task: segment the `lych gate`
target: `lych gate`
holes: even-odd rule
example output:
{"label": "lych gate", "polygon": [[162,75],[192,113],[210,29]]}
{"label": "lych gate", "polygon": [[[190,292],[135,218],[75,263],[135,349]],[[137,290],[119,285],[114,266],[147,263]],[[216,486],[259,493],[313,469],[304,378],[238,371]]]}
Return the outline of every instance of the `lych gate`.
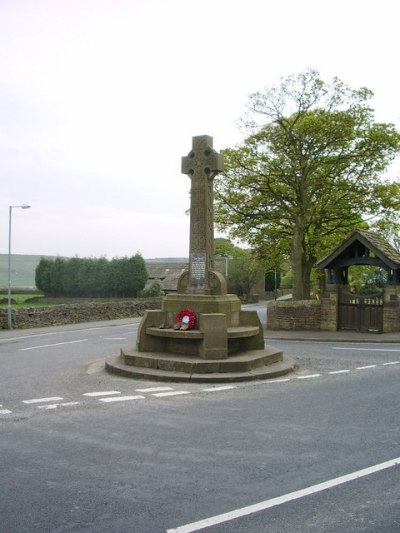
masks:
{"label": "lych gate", "polygon": [[[347,329],[366,332],[400,331],[397,293],[400,283],[400,254],[388,243],[375,233],[364,231],[355,231],[326,257],[317,264],[319,269],[328,269],[328,288],[337,290],[337,329]],[[382,293],[368,295],[354,294],[349,289],[349,279],[348,272],[350,267],[356,265],[370,265],[380,267],[386,271],[386,285]]]}

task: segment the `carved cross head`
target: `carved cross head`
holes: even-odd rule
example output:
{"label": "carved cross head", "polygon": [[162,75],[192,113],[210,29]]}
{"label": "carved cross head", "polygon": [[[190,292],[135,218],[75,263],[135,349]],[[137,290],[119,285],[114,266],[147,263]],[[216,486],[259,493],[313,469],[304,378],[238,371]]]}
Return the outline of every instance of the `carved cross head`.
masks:
{"label": "carved cross head", "polygon": [[208,135],[193,137],[192,144],[192,149],[186,157],[182,157],[182,173],[189,175],[192,178],[208,178],[213,179],[219,172],[223,171],[223,156],[215,151],[213,148],[213,138]]}

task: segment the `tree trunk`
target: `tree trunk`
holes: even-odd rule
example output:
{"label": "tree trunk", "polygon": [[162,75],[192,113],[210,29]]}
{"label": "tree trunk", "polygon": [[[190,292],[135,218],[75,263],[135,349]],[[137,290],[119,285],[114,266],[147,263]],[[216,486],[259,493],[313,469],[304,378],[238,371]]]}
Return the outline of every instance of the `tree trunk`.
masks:
{"label": "tree trunk", "polygon": [[304,233],[297,224],[294,231],[294,237],[292,243],[292,253],[291,262],[293,278],[293,300],[305,300],[310,299],[310,281],[312,265],[307,259],[305,255],[304,244]]}

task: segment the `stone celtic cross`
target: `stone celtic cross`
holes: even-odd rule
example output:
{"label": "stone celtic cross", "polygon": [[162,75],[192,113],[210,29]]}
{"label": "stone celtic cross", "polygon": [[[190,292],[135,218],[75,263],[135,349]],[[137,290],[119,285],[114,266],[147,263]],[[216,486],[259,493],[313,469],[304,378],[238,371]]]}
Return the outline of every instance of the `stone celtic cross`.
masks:
{"label": "stone celtic cross", "polygon": [[210,292],[209,281],[209,274],[214,268],[214,245],[213,180],[216,175],[223,170],[223,156],[213,149],[213,139],[209,136],[195,136],[192,141],[192,149],[186,157],[182,157],[182,173],[187,174],[191,179],[190,229],[189,266],[189,275],[187,291],[193,293],[202,293],[206,294]]}

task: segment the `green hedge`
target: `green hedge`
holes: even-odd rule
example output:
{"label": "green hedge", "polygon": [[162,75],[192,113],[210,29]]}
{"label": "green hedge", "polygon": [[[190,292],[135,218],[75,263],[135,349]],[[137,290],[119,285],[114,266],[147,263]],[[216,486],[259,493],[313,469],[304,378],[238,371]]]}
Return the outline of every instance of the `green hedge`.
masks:
{"label": "green hedge", "polygon": [[144,259],[139,253],[134,256],[108,260],[104,258],[58,258],[52,259],[42,258],[35,272],[36,287],[47,296],[94,297],[136,297],[145,286],[148,276]]}

